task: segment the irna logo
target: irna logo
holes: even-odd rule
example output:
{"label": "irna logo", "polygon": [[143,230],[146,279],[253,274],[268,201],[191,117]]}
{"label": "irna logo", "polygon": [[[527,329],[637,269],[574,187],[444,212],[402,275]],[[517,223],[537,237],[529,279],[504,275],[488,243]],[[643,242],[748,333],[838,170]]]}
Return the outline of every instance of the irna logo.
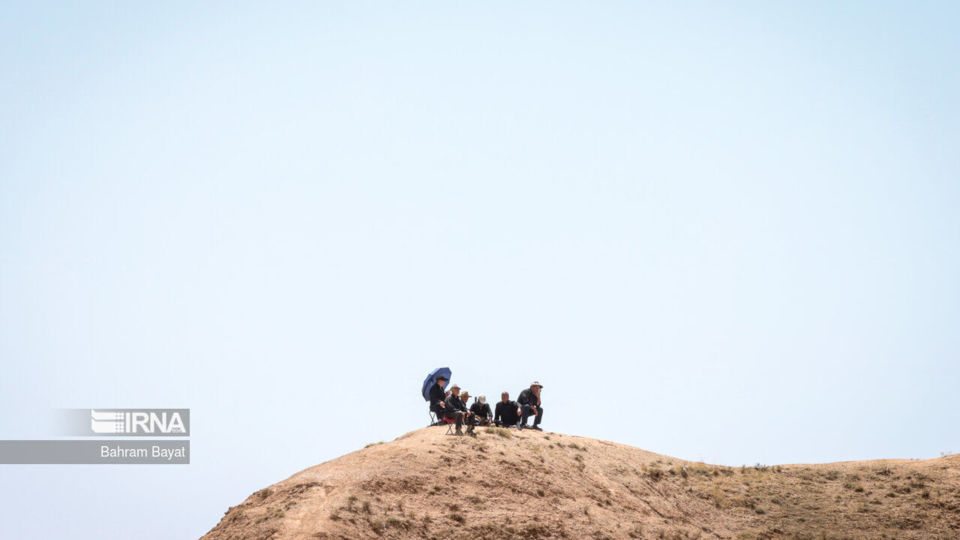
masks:
{"label": "irna logo", "polygon": [[90,414],[91,429],[94,434],[128,435],[151,434],[188,434],[180,410],[125,410],[99,411],[91,409]]}

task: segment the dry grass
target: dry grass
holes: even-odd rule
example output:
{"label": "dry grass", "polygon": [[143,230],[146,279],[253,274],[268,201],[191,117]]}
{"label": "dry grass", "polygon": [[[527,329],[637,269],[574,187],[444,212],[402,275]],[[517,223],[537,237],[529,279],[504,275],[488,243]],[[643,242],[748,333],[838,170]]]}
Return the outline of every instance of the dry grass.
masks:
{"label": "dry grass", "polygon": [[483,430],[487,433],[491,433],[503,438],[509,439],[513,437],[513,434],[510,429],[498,427],[488,427]]}
{"label": "dry grass", "polygon": [[445,437],[441,428],[427,428],[383,444],[378,444],[306,470],[254,494],[238,506],[231,508],[207,537],[212,538],[544,538],[960,538],[960,455],[923,461],[892,460],[811,465],[760,465],[732,468],[684,461],[621,445],[555,433],[517,432],[495,428],[481,430],[477,438]]}

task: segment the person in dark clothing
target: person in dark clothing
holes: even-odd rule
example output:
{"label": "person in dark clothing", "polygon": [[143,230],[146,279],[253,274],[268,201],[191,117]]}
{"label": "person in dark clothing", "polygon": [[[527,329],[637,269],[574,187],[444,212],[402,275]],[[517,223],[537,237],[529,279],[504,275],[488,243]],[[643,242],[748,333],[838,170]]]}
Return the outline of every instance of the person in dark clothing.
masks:
{"label": "person in dark clothing", "polygon": [[518,398],[518,402],[521,409],[521,420],[520,429],[527,428],[527,420],[529,416],[534,416],[534,422],[531,429],[542,431],[539,425],[542,419],[543,409],[541,405],[540,393],[543,386],[539,382],[535,381],[529,387],[521,392]]}
{"label": "person in dark clothing", "polygon": [[487,404],[485,396],[481,395],[477,399],[471,406],[470,409],[479,426],[480,425],[489,425],[492,420],[492,413],[489,404]]}
{"label": "person in dark clothing", "polygon": [[[450,394],[445,401],[444,412],[444,417],[454,419],[456,424],[456,435],[462,435],[462,424],[472,418],[472,413],[468,411],[465,405],[459,396],[460,390],[459,386],[453,385],[450,390]],[[474,425],[471,421],[468,426],[467,433],[472,434],[474,429]]]}
{"label": "person in dark clothing", "polygon": [[520,418],[520,406],[514,401],[509,400],[509,392],[503,392],[501,396],[501,401],[496,404],[494,416],[494,422],[496,426],[511,427],[516,426]]}
{"label": "person in dark clothing", "polygon": [[436,414],[438,418],[442,417],[444,412],[446,395],[444,389],[448,381],[447,379],[441,376],[437,378],[433,386],[432,385],[429,392],[430,400],[430,410]]}
{"label": "person in dark clothing", "polygon": [[[480,420],[468,406],[470,395],[467,390],[461,390],[459,397],[461,402],[468,414],[465,418],[464,421],[470,425],[475,426],[480,425]],[[473,432],[471,429],[468,429],[468,434]]]}

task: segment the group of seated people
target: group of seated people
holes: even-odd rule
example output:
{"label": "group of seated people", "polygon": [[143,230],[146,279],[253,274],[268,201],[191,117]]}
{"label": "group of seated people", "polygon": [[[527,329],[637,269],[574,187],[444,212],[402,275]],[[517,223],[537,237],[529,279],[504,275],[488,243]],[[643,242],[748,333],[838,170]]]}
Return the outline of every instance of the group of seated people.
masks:
{"label": "group of seated people", "polygon": [[[543,411],[541,404],[540,393],[543,386],[535,380],[528,388],[523,390],[516,401],[509,400],[509,392],[502,392],[501,401],[496,404],[493,414],[484,395],[479,395],[468,409],[466,403],[470,396],[468,392],[462,391],[456,383],[447,390],[445,388],[449,381],[441,375],[430,389],[430,410],[437,415],[438,420],[454,421],[457,435],[462,435],[462,424],[467,424],[467,434],[472,434],[476,426],[484,426],[495,425],[501,427],[524,429],[525,428],[542,431],[539,425],[542,419]],[[534,417],[533,426],[527,426],[527,421],[530,416]]]}

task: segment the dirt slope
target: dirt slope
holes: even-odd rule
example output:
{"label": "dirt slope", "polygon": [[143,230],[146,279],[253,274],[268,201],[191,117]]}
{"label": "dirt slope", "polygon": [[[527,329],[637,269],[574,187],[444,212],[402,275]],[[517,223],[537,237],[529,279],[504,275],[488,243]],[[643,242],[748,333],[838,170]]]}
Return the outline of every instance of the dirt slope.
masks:
{"label": "dirt slope", "polygon": [[614,443],[560,434],[481,428],[476,438],[443,435],[446,428],[434,427],[411,432],[392,442],[374,445],[308,469],[248,497],[242,504],[230,508],[221,520],[204,538],[597,538],[960,538],[960,454],[926,461],[895,460],[734,468],[689,462]]}

